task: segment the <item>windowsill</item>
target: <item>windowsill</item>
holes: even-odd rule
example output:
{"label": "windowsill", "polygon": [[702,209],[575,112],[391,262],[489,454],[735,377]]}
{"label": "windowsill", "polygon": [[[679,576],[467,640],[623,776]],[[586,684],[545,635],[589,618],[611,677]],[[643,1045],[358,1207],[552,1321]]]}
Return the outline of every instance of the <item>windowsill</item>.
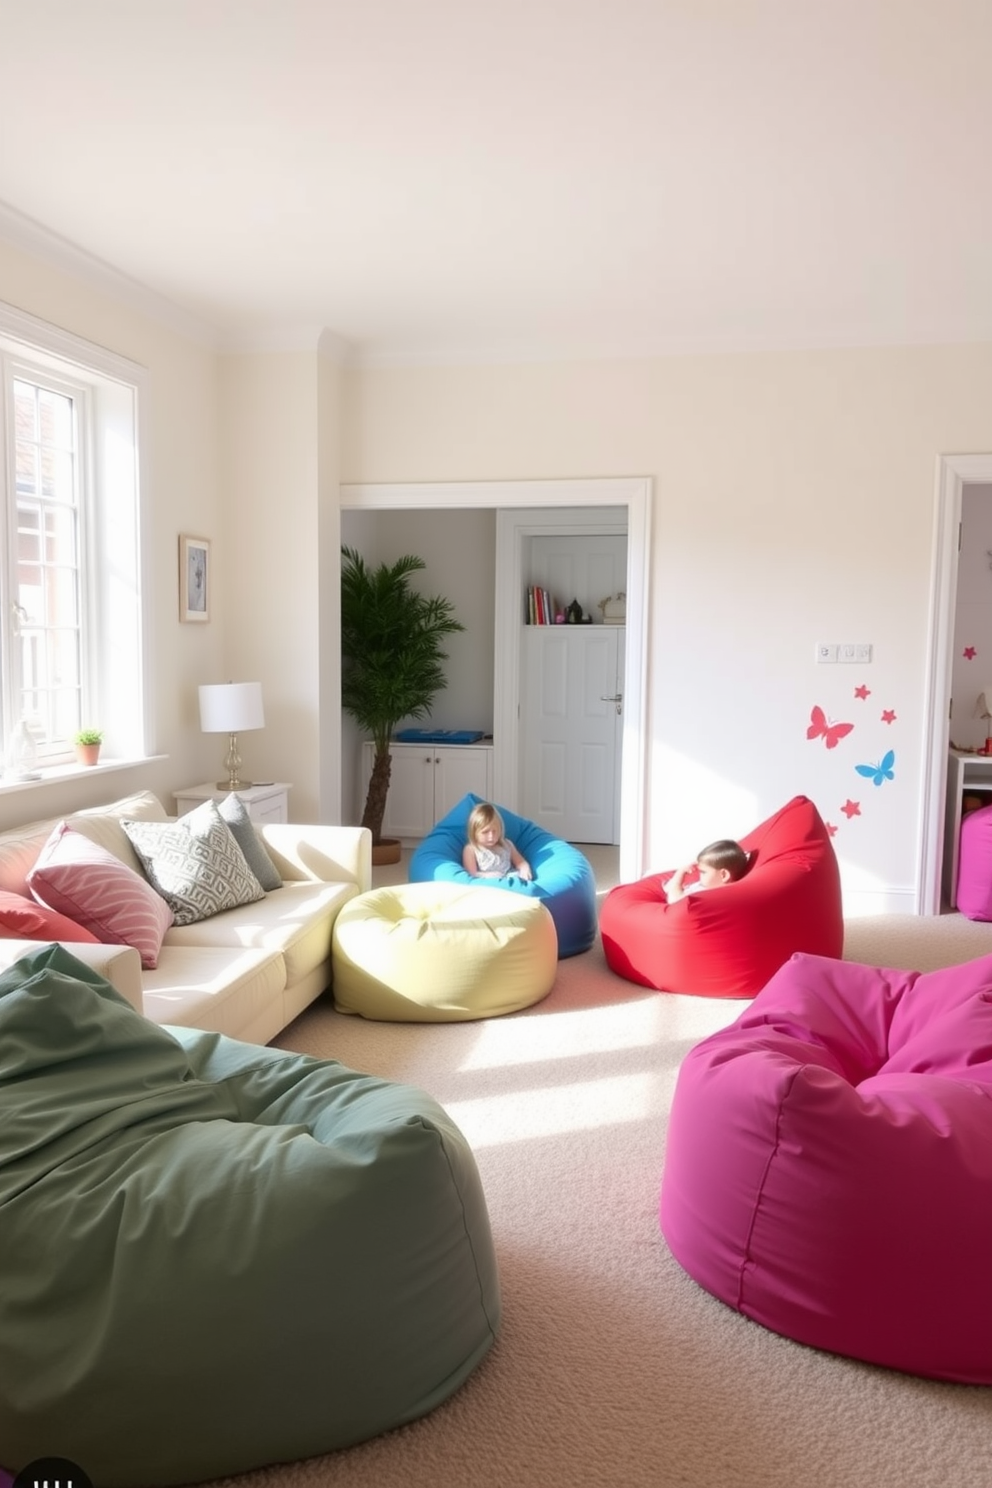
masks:
{"label": "windowsill", "polygon": [[30,780],[16,780],[0,775],[0,795],[29,791],[82,778],[88,778],[97,775],[112,774],[168,759],[165,754],[127,759],[101,759],[96,765],[88,766],[71,763],[39,769],[39,778]]}

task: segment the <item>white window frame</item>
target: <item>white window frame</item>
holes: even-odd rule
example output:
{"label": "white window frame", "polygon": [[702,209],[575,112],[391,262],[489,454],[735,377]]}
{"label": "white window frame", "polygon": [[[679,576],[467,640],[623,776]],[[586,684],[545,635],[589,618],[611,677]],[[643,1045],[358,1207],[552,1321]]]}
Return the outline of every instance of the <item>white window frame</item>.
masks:
{"label": "white window frame", "polygon": [[[147,372],[137,364],[0,302],[0,359],[3,405],[0,435],[0,649],[5,661],[0,689],[0,788],[11,783],[2,773],[6,746],[19,717],[9,659],[14,639],[10,588],[16,560],[10,549],[16,495],[9,389],[13,377],[59,387],[81,400],[77,407],[83,423],[79,444],[81,498],[79,537],[81,725],[104,730],[103,760],[147,757],[148,704],[145,692],[141,494],[142,443],[139,418],[147,386]],[[72,742],[67,739],[38,750],[42,777],[51,768],[58,773],[75,760]]]}

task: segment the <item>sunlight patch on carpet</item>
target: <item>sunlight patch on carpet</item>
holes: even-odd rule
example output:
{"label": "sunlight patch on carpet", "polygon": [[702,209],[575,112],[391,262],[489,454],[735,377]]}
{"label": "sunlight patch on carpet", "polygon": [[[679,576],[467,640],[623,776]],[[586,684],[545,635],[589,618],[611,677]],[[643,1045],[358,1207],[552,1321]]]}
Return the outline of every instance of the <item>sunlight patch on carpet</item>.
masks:
{"label": "sunlight patch on carpet", "polygon": [[612,1077],[587,1080],[446,1103],[446,1109],[476,1150],[565,1134],[639,1122],[647,1118],[664,1117],[670,1105],[676,1070],[663,1074],[653,1070]]}
{"label": "sunlight patch on carpet", "polygon": [[637,1001],[582,1008],[573,1012],[532,1010],[526,1018],[526,1037],[522,1040],[519,1024],[494,1020],[478,1026],[478,1036],[457,1067],[463,1072],[530,1064],[598,1052],[652,1048],[665,1041],[681,1044],[701,1038],[737,1015],[742,1004],[704,1002],[700,999],[651,994]]}

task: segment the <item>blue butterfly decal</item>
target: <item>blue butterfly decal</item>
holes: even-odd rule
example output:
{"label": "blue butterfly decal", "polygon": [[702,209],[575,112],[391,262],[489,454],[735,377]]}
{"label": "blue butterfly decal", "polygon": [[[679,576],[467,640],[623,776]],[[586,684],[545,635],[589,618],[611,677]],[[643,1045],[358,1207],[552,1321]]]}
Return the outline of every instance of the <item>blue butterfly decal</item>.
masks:
{"label": "blue butterfly decal", "polygon": [[889,750],[877,765],[861,764],[855,766],[856,771],[860,775],[870,779],[876,787],[881,786],[885,780],[894,780],[894,772],[895,754],[893,750]]}

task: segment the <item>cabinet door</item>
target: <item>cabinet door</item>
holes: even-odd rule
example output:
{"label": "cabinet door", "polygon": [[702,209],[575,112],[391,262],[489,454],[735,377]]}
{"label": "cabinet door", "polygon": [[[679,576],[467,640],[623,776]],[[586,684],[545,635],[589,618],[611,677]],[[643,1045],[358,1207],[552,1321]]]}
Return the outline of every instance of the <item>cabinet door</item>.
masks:
{"label": "cabinet door", "polygon": [[434,750],[436,759],[434,804],[435,820],[439,820],[467,794],[472,793],[484,799],[489,799],[492,787],[491,774],[492,749],[488,747],[468,746],[448,746]]}
{"label": "cabinet door", "polygon": [[391,774],[383,825],[384,834],[400,838],[425,836],[434,824],[434,750],[432,746],[394,744],[391,748]]}

